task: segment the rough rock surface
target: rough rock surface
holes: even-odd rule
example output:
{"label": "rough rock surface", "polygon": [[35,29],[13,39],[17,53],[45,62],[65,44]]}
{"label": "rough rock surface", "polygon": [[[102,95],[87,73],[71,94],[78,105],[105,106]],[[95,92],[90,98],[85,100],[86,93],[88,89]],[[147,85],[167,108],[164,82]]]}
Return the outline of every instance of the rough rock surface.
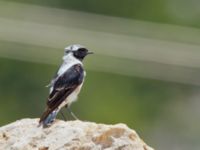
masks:
{"label": "rough rock surface", "polygon": [[130,129],[126,125],[122,124],[110,125],[91,123],[93,122],[73,121],[66,121],[56,120],[54,124],[50,127],[46,128],[38,127],[38,119],[23,119],[7,125],[0,128],[0,150],[154,150],[146,145],[139,137],[136,132]]}

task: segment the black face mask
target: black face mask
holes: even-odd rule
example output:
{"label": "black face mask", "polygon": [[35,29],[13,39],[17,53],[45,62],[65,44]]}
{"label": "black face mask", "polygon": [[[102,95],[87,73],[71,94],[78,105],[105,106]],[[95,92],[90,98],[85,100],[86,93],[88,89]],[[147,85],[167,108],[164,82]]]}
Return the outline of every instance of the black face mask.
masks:
{"label": "black face mask", "polygon": [[86,55],[88,54],[88,50],[84,48],[82,48],[78,49],[78,50],[73,52],[74,57],[75,57],[80,60],[83,60]]}

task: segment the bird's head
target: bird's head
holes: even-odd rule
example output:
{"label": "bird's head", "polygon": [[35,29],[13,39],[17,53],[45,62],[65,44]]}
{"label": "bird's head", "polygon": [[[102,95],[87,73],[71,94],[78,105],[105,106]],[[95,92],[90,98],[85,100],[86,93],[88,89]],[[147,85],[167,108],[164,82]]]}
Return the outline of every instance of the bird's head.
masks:
{"label": "bird's head", "polygon": [[64,56],[71,54],[76,58],[82,61],[85,57],[86,56],[89,54],[93,54],[93,52],[88,51],[88,49],[83,46],[78,44],[73,44],[75,45],[71,45],[65,48],[64,51]]}

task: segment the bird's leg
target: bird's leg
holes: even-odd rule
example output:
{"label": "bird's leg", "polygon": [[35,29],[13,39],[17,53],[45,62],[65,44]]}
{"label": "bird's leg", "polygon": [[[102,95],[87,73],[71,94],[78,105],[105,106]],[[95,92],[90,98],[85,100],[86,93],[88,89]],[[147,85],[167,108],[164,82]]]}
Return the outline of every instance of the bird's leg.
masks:
{"label": "bird's leg", "polygon": [[67,108],[67,110],[75,120],[79,120],[77,116],[72,112],[69,106],[65,107]]}
{"label": "bird's leg", "polygon": [[67,120],[62,111],[61,109],[60,112],[65,122],[66,120],[67,122]]}

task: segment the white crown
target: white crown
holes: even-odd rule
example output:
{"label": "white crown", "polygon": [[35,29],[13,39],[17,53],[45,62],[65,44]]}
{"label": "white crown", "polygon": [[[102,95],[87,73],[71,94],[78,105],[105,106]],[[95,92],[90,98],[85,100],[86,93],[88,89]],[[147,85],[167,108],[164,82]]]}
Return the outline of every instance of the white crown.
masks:
{"label": "white crown", "polygon": [[79,44],[75,44],[71,45],[67,47],[66,46],[64,50],[68,50],[75,51],[79,49],[80,48],[84,48],[86,47]]}

